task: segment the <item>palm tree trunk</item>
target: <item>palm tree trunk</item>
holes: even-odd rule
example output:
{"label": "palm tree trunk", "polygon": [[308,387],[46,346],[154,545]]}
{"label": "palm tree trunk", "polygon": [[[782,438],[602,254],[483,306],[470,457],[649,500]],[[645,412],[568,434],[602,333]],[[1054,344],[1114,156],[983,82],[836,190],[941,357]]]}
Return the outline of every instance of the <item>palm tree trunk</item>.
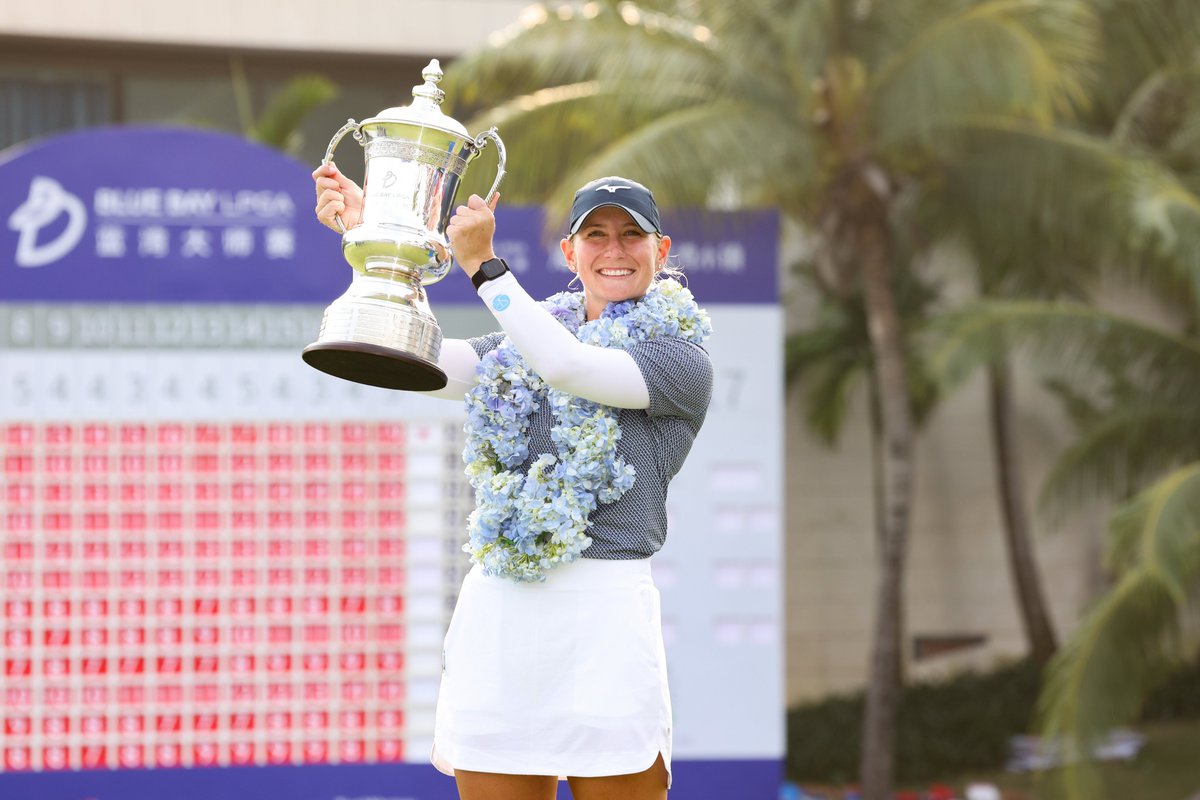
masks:
{"label": "palm tree trunk", "polygon": [[891,245],[886,203],[873,185],[879,183],[878,177],[863,171],[849,191],[851,202],[847,217],[861,276],[882,420],[883,446],[884,508],[875,619],[866,702],[860,771],[864,800],[888,800],[894,779],[894,754],[899,687],[900,625],[913,474],[912,423],[906,376],[905,340],[891,280]]}
{"label": "palm tree trunk", "polygon": [[[885,523],[887,515],[884,458],[885,453],[882,417],[877,381],[871,380],[869,388],[872,464],[872,491],[877,553],[882,553],[887,539],[887,532]],[[905,617],[903,604],[895,608],[896,622],[894,627],[897,683],[902,686],[905,682],[905,662],[902,648],[905,634]]]}
{"label": "palm tree trunk", "polygon": [[1037,565],[1031,542],[1030,524],[1025,495],[1015,427],[1015,405],[1012,392],[1010,366],[1006,360],[993,365],[989,371],[989,411],[996,463],[996,472],[1011,575],[1031,656],[1038,664],[1045,665],[1057,650],[1056,636],[1047,610]]}

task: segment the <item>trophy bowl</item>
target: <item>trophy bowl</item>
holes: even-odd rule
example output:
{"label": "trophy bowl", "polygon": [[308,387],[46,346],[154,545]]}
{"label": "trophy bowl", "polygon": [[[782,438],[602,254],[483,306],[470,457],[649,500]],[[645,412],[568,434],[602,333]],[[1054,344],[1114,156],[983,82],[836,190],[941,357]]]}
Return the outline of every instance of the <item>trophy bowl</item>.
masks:
{"label": "trophy bowl", "polygon": [[334,217],[342,231],[342,252],[354,272],[350,287],[325,310],[317,340],[302,351],[302,360],[322,372],[358,383],[385,388],[421,391],[440,389],[447,384],[446,375],[437,365],[443,335],[430,308],[424,287],[442,279],[451,271],[452,253],[445,231],[456,204],[457,190],[469,163],[492,141],[499,152],[498,170],[487,199],[496,192],[505,173],[505,146],[494,128],[472,138],[460,123],[440,112],[445,93],[436,84],[444,77],[436,58],[422,72],[425,83],[412,89],[414,100],[410,106],[389,108],[360,123],[350,119],[331,139],[322,163],[329,163],[340,141],[349,133],[364,147],[365,168],[361,222],[347,230],[339,217]]}

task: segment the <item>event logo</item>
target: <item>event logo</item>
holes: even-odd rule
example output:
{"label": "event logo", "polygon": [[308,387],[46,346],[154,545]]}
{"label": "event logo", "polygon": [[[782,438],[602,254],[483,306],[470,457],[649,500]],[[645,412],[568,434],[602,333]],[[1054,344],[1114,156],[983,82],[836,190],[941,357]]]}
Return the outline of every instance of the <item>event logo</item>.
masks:
{"label": "event logo", "polygon": [[[20,267],[41,267],[59,260],[67,254],[79,243],[86,229],[87,213],[84,204],[79,198],[68,192],[54,179],[43,176],[35,176],[30,183],[28,198],[8,218],[8,227],[19,233],[14,263]],[[59,219],[63,214],[67,214],[67,225],[54,239],[38,244],[38,238],[42,230]]]}

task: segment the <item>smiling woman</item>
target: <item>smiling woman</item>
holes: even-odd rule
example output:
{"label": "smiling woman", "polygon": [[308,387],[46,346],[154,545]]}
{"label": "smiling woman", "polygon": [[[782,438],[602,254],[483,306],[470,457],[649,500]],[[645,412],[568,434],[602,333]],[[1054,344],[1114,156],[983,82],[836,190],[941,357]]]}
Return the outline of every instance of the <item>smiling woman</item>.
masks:
{"label": "smiling woman", "polygon": [[587,299],[587,319],[596,319],[609,303],[642,297],[665,264],[670,250],[671,238],[662,234],[652,193],[640,184],[615,177],[593,181],[579,190],[573,203],[570,236],[562,240],[561,246],[568,268],[580,277]]}
{"label": "smiling woman", "polygon": [[[475,565],[465,580],[445,639],[432,759],[437,768],[455,777],[463,799],[551,800],[558,778],[569,779],[575,800],[616,797],[626,800],[663,800],[669,787],[673,733],[659,606],[649,561],[665,542],[667,486],[681,467],[708,410],[713,368],[702,343],[712,331],[706,314],[677,280],[661,280],[672,242],[662,231],[653,193],[636,181],[611,176],[590,182],[576,193],[562,252],[584,291],[559,293],[540,304],[527,293],[493,248],[496,203],[474,195],[457,209],[446,230],[456,259],[503,330],[477,339],[444,341],[438,365],[450,380],[435,396],[467,402],[466,472],[476,493],[465,545]],[[362,191],[328,164],[315,171],[319,218],[332,228],[336,212],[349,228],[359,219]]]}

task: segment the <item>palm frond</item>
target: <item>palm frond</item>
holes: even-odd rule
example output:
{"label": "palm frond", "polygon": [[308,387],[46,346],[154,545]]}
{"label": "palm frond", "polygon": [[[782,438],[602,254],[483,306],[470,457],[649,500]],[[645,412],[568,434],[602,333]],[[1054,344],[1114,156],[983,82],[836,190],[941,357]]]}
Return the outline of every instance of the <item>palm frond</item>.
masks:
{"label": "palm frond", "polygon": [[613,81],[592,80],[571,84],[547,87],[514,97],[485,110],[467,125],[471,130],[491,126],[503,127],[540,112],[553,111],[572,104],[604,102],[611,111],[632,111],[653,114],[685,107],[711,99],[711,88],[701,83],[656,82],[653,93],[644,92],[645,86],[619,84]]}
{"label": "palm frond", "polygon": [[[972,247],[987,285],[1007,284],[1010,291],[1045,296],[1077,285],[1084,277],[1106,271],[1135,279],[1167,297],[1181,298],[1186,310],[1200,304],[1200,197],[1174,170],[1170,161],[1159,162],[1144,149],[1110,138],[1003,115],[954,115],[942,120],[941,182],[932,184],[936,191],[926,192],[924,219],[936,229],[959,231]],[[1178,164],[1196,156],[1190,152],[1171,156]],[[1200,108],[1193,129],[1200,138]]]}
{"label": "palm frond", "polygon": [[807,427],[824,444],[831,447],[837,444],[849,413],[854,393],[865,380],[869,380],[869,362],[851,357],[844,354],[816,364],[804,372],[805,423]]}
{"label": "palm frond", "polygon": [[1096,100],[1093,122],[1099,129],[1109,130],[1138,88],[1150,76],[1164,67],[1183,65],[1195,61],[1196,43],[1200,36],[1200,6],[1190,0],[1098,0],[1095,4],[1101,20],[1106,57],[1101,63],[1091,91]]}
{"label": "palm frond", "polygon": [[1107,413],[1102,412],[1081,431],[1080,437],[1057,458],[1042,486],[1039,504],[1051,514],[1059,514],[1098,497],[1110,497],[1123,500],[1162,475],[1169,469],[1200,458],[1200,409],[1189,403],[1183,407],[1163,405],[1154,399],[1121,404]]}
{"label": "palm frond", "polygon": [[293,152],[299,147],[298,132],[302,122],[316,108],[333,98],[337,93],[337,88],[333,83],[321,76],[309,75],[295,78],[273,95],[265,109],[256,119],[249,133],[249,138],[280,150]]}
{"label": "palm frond", "polygon": [[[826,295],[819,307],[814,324],[804,330],[789,335],[785,344],[785,367],[788,387],[800,385],[803,391],[806,425],[827,445],[836,445],[846,418],[853,392],[863,383],[873,378],[873,354],[863,297],[857,292],[843,298]],[[896,270],[895,288],[898,311],[904,319],[908,341],[915,339],[929,307],[938,300],[938,288],[921,280],[910,271]],[[928,419],[940,398],[939,387],[931,378],[919,352],[908,346],[906,380],[914,422],[920,427]],[[809,264],[798,276],[819,292]]]}
{"label": "palm frond", "polygon": [[[784,45],[773,12],[787,6],[772,0],[757,0],[739,5],[737,17],[723,4],[697,0],[674,9],[667,3],[595,3],[562,15],[545,7],[535,7],[524,25],[507,36],[503,46],[490,48],[453,63],[446,80],[465,107],[479,109],[470,128],[498,124],[510,151],[510,162],[522,164],[506,185],[507,197],[544,202],[551,209],[568,209],[571,195],[580,184],[600,175],[623,174],[650,184],[663,204],[706,205],[716,189],[733,186],[741,204],[795,204],[793,197],[810,191],[820,160],[814,155],[815,142],[803,120],[805,99],[798,101],[792,77],[778,69],[778,47]],[[790,183],[777,180],[781,171],[795,177]],[[561,220],[547,219],[550,228]]]}
{"label": "palm frond", "polygon": [[1200,102],[1189,108],[1186,114],[1164,145],[1162,156],[1163,160],[1188,187],[1191,192],[1200,194]]}
{"label": "palm frond", "polygon": [[1130,211],[1126,221],[1127,258],[1140,265],[1141,270],[1162,270],[1171,274],[1177,282],[1185,286],[1194,303],[1200,301],[1200,195],[1195,194],[1173,174],[1156,163],[1146,160],[1125,181],[1123,194]]}
{"label": "palm frond", "polygon": [[1141,145],[1152,151],[1162,151],[1174,133],[1196,109],[1195,92],[1200,89],[1200,63],[1168,64],[1153,72],[1131,93],[1112,124],[1111,135],[1116,142]]}
{"label": "palm frond", "polygon": [[1043,380],[1043,387],[1058,399],[1077,431],[1083,430],[1095,424],[1100,418],[1104,412],[1099,403],[1087,392],[1067,381],[1053,377]]}
{"label": "palm frond", "polygon": [[[837,44],[833,35],[843,3],[836,0],[741,0],[734,4],[725,0],[658,0],[654,3],[612,0],[618,9],[653,6],[675,17],[682,17],[710,32],[712,45],[740,64],[735,73],[735,85],[745,79],[771,82],[780,79],[802,93],[807,92],[809,81],[836,50]],[[742,86],[743,90],[753,90],[753,86]]]}
{"label": "palm frond", "polygon": [[774,102],[791,91],[777,70],[764,71],[745,59],[764,59],[776,54],[760,39],[752,52],[718,40],[719,34],[695,20],[639,10],[635,3],[597,4],[594,14],[573,13],[565,19],[547,6],[532,6],[523,13],[524,22],[517,24],[493,45],[457,60],[449,67],[442,83],[455,102],[455,112],[495,106],[510,98],[541,89],[592,80],[636,84],[642,92],[657,93],[656,81],[669,74],[675,83],[691,83],[709,86],[714,95],[736,90],[755,102]]}
{"label": "palm frond", "polygon": [[[670,113],[629,131],[603,148],[575,162],[575,169],[560,177],[548,199],[549,208],[565,212],[577,187],[599,175],[622,174],[650,185],[665,205],[692,204],[706,206],[709,192],[720,177],[731,177],[742,192],[745,204],[788,203],[790,195],[810,190],[817,177],[817,159],[810,157],[814,143],[802,136],[781,138],[772,127],[771,109],[747,108],[721,102],[715,102]],[[788,170],[792,180],[783,184],[774,178],[780,169]]]}
{"label": "palm frond", "polygon": [[1162,403],[1182,404],[1200,396],[1200,343],[1162,329],[1076,303],[1027,301],[985,301],[949,312],[932,321],[925,341],[931,373],[944,387],[956,386],[974,370],[1014,352],[1024,352],[1063,379],[1082,386],[1118,371],[1148,397],[1157,397]]}
{"label": "palm frond", "polygon": [[933,230],[956,233],[970,249],[982,284],[991,295],[1012,293],[1027,296],[1081,295],[1083,285],[1095,277],[1101,265],[1120,263],[1113,255],[1124,244],[1116,235],[1128,226],[1115,226],[1111,220],[1129,211],[1114,200],[1123,175],[1131,169],[1129,157],[1106,139],[1008,117],[966,116],[947,121],[947,148],[942,151],[941,178],[923,194],[922,224]]}
{"label": "palm frond", "polygon": [[853,361],[870,358],[869,342],[865,339],[855,319],[845,311],[842,305],[827,301],[822,304],[814,324],[808,328],[789,335],[785,344],[785,373],[789,384],[803,376],[811,366],[841,357]]}
{"label": "palm frond", "polygon": [[[808,90],[811,79],[820,72],[822,66],[830,57],[834,43],[829,35],[836,12],[836,0],[785,0],[784,5],[791,6],[788,11],[776,17],[786,47],[782,63],[785,67],[784,72],[793,78],[798,95]],[[736,8],[736,4],[724,3],[731,8]]]}
{"label": "palm frond", "polygon": [[[632,87],[596,80],[547,88],[516,97],[483,112],[467,123],[468,130],[482,130],[495,125],[506,143],[510,163],[521,167],[510,170],[503,189],[506,201],[542,202],[585,157],[610,148],[630,131],[677,113],[705,113],[687,111],[692,105],[700,109],[698,93],[708,91],[703,87],[680,87],[676,98],[660,97],[653,106],[630,101]],[[463,189],[474,190],[480,177],[471,174]],[[696,170],[688,170],[687,176],[696,176]],[[703,186],[696,194],[703,200]]]}
{"label": "palm frond", "polygon": [[1147,563],[1161,566],[1165,571],[1174,596],[1181,602],[1187,597],[1192,580],[1200,575],[1200,461],[1183,466],[1162,478],[1116,512],[1110,521],[1111,539],[1107,556],[1107,566],[1118,574],[1123,574]]}
{"label": "palm frond", "polygon": [[[1094,742],[1110,728],[1134,720],[1150,691],[1194,653],[1189,633],[1200,596],[1200,462],[1173,471],[1117,512],[1112,521],[1113,547],[1110,558],[1119,575],[1116,585],[1091,609],[1049,667],[1039,704],[1042,731],[1050,737],[1061,737],[1077,753],[1087,753]],[[1071,763],[1065,772],[1069,798],[1083,800],[1094,783],[1087,760]]]}
{"label": "palm frond", "polygon": [[917,140],[935,143],[938,128],[947,115],[992,114],[1023,117],[1045,123],[1071,117],[1077,108],[1087,103],[1086,83],[1099,53],[1099,25],[1088,4],[1079,0],[1031,3],[1020,0],[987,0],[957,5],[956,11],[945,13],[875,68],[869,92],[873,122],[883,140],[897,142]]}

